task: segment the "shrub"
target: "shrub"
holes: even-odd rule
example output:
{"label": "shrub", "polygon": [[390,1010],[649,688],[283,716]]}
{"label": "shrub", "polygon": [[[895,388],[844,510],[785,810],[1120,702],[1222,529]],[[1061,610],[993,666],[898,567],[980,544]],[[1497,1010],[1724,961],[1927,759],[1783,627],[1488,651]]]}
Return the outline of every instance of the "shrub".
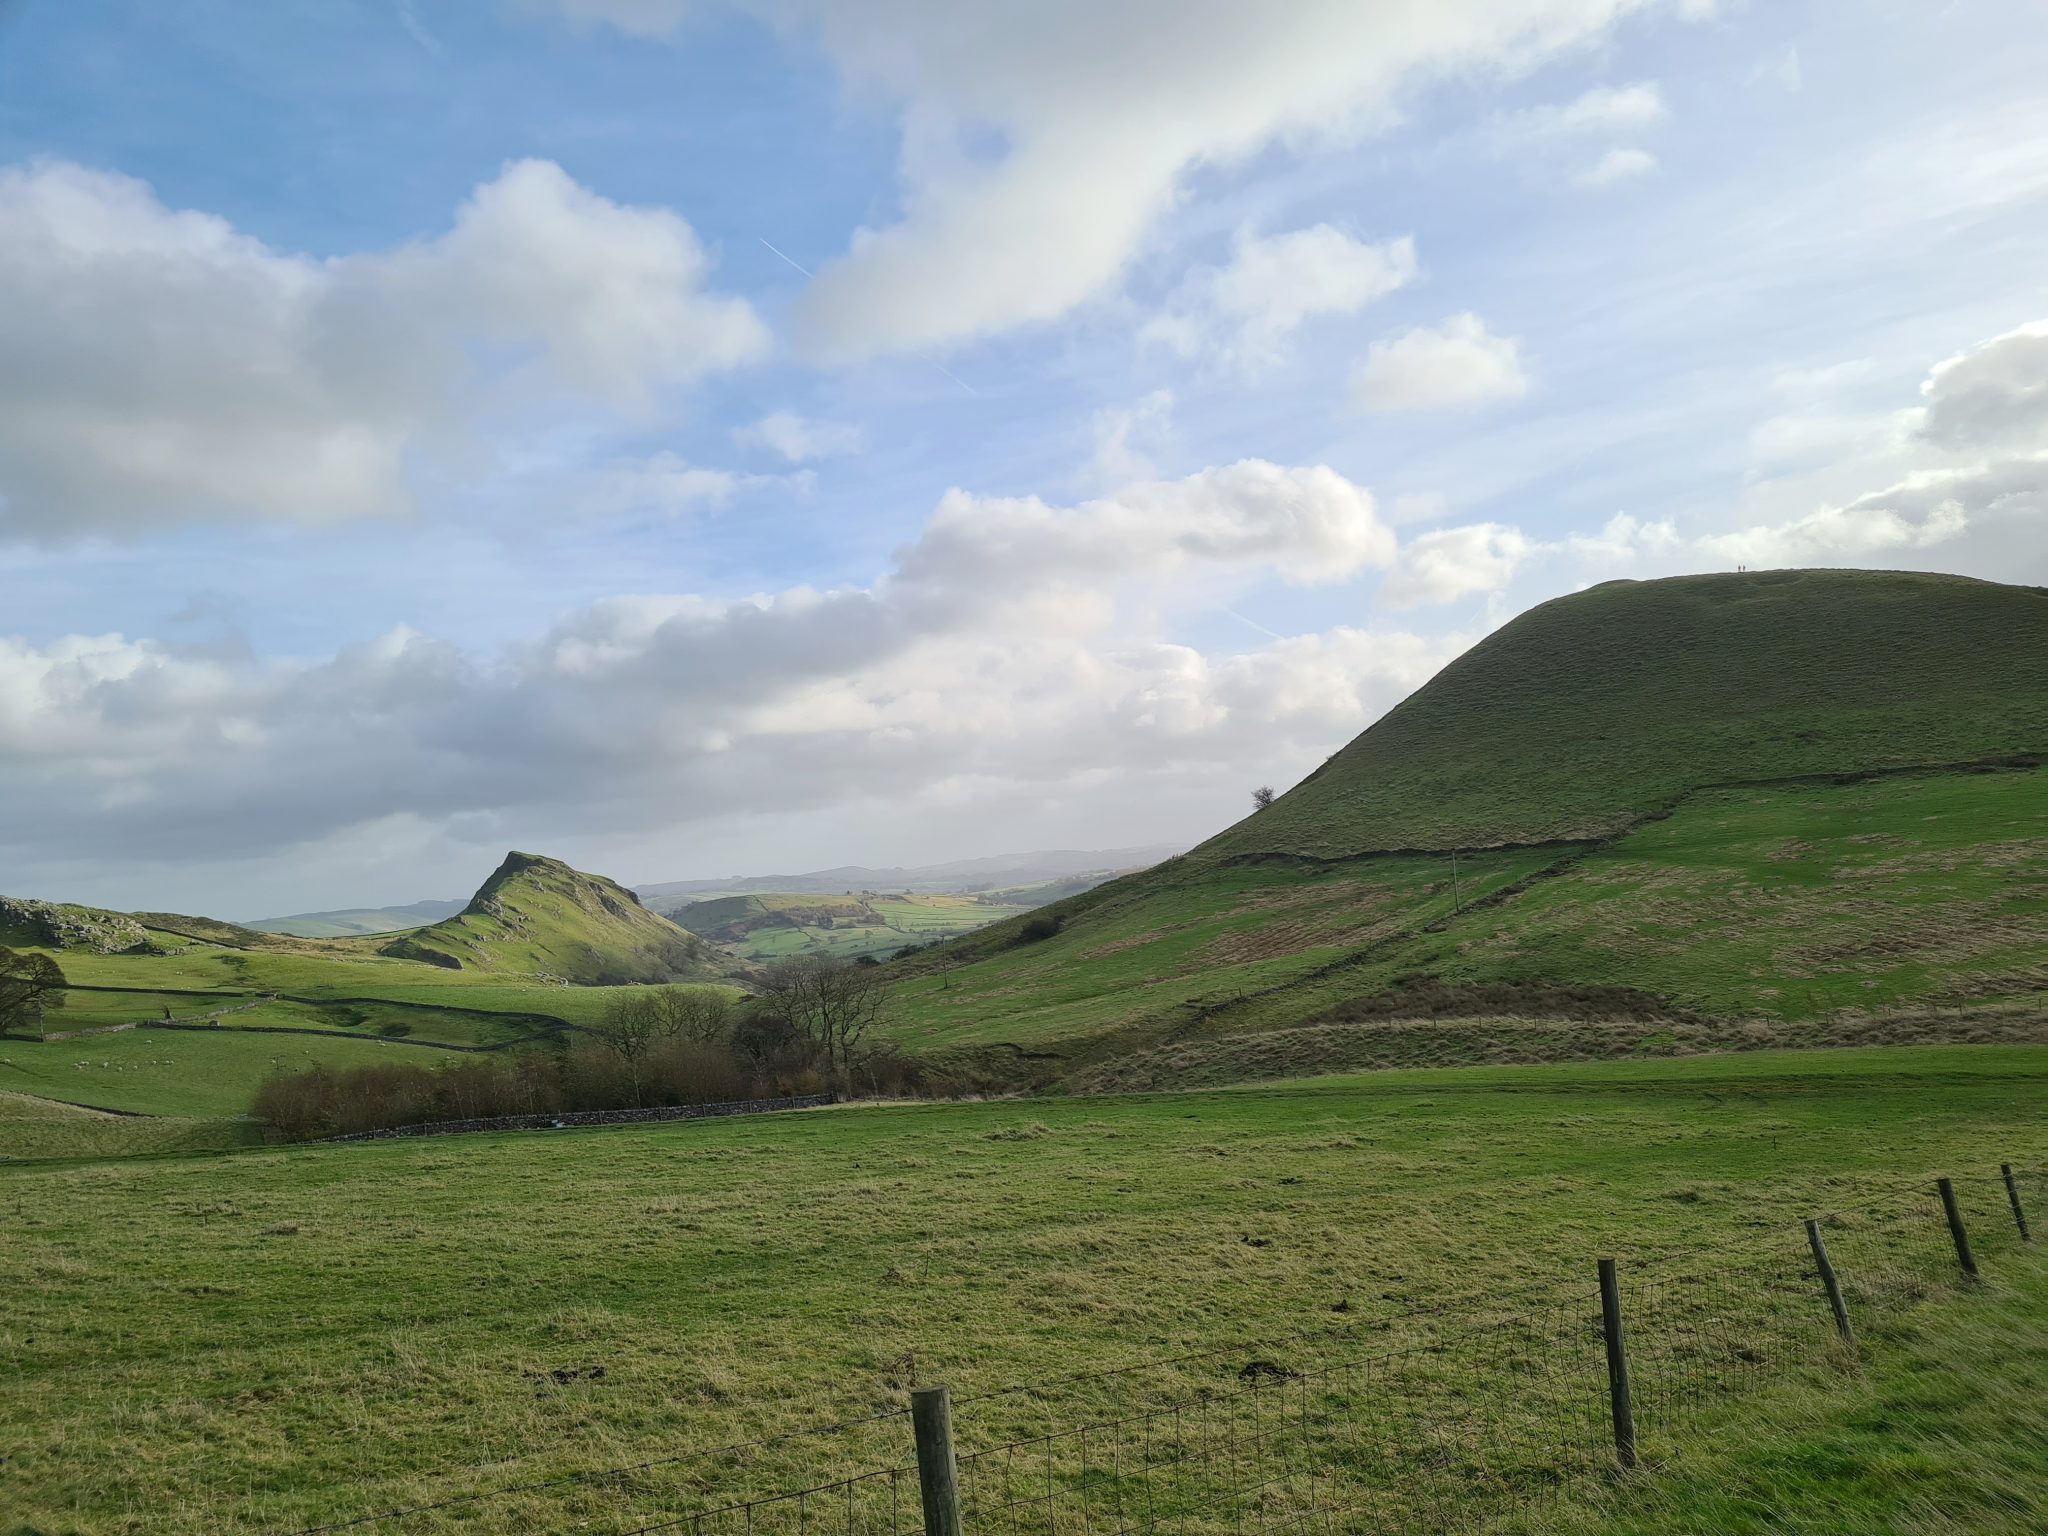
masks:
{"label": "shrub", "polygon": [[1056,914],[1043,914],[1027,919],[1018,930],[1018,943],[1033,943],[1048,939],[1060,932],[1063,926],[1063,916]]}

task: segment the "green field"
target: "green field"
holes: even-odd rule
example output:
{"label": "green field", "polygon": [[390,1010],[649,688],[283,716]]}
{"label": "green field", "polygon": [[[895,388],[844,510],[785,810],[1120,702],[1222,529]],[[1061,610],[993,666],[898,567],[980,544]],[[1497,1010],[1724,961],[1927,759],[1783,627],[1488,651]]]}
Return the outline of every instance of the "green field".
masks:
{"label": "green field", "polygon": [[[1798,1280],[1797,1219],[1955,1171],[1989,1260],[2004,1265],[2002,1195],[1983,1179],[2002,1159],[2037,1168],[2048,1153],[2048,1049],[1956,1048],[1771,1054],[1588,1066],[1391,1073],[1189,1095],[841,1109],[736,1122],[0,1168],[0,1199],[16,1211],[0,1262],[11,1531],[271,1531],[900,1407],[907,1383],[945,1381],[962,1395],[1241,1343],[1240,1355],[1296,1363],[1541,1304],[1588,1284],[1592,1256],[1615,1251],[1637,1266],[1729,1239],[1766,1244],[1790,1276],[1799,1328],[1815,1329],[1818,1301]],[[543,1492],[407,1522],[405,1530],[631,1529],[631,1515],[714,1494],[732,1478],[824,1476],[869,1453],[902,1457],[894,1419],[772,1461]],[[1054,1411],[1036,1396],[961,1409],[962,1432],[985,1445]],[[1855,1225],[1838,1229],[1847,1268],[1861,1266]],[[1057,1411],[1094,1411],[1093,1386]]]}
{"label": "green field", "polygon": [[[10,1039],[0,1042],[0,1090],[130,1113],[162,1116],[232,1118],[246,1112],[260,1083],[275,1071],[319,1064],[337,1068],[391,1060],[415,1060],[423,1053],[417,1048],[370,1038],[325,1037],[224,1029],[201,1031],[141,1030],[48,1043]],[[0,1103],[0,1119],[6,1119],[15,1106]]]}
{"label": "green field", "polygon": [[1964,1531],[1976,1536],[2034,1536],[2048,1518],[2048,1272],[2037,1256],[1961,1308],[1923,1310],[1873,1331],[1869,1363],[1858,1373],[1831,1367],[1800,1370],[1685,1442],[1678,1457],[1649,1477],[1585,1480],[1557,1514],[1504,1528],[1537,1536],[1838,1536],[1919,1536]]}
{"label": "green field", "polygon": [[[261,1128],[247,1122],[217,1118],[180,1118],[110,1114],[0,1088],[0,1161],[16,1158],[79,1159],[225,1150],[258,1143]],[[16,1081],[12,1068],[0,1065],[0,1081]]]}

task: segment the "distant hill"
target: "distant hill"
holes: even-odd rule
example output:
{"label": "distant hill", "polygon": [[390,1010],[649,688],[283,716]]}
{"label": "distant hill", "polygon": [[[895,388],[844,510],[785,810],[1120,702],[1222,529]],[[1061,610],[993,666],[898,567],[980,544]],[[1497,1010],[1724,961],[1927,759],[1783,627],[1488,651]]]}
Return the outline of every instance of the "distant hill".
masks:
{"label": "distant hill", "polygon": [[425,900],[397,907],[320,911],[254,920],[242,925],[251,930],[307,938],[333,938],[396,933],[433,923],[460,913],[467,904],[463,899]]}
{"label": "distant hill", "polygon": [[644,907],[633,892],[605,877],[582,873],[553,858],[513,851],[458,914],[395,938],[377,948],[379,954],[448,968],[538,975],[587,985],[713,978],[730,973],[737,963],[713,945]]}
{"label": "distant hill", "polygon": [[897,961],[900,1038],[913,1049],[981,1052],[993,1071],[1082,1087],[1146,1087],[1318,1069],[1766,1044],[1941,1038],[2048,1038],[2048,649],[2048,592],[1946,576],[1858,571],[1784,571],[1611,583],[1532,609],[1468,652],[1277,801],[1180,857]]}
{"label": "distant hill", "polygon": [[1092,851],[1051,850],[959,860],[928,866],[880,868],[845,866],[799,874],[730,877],[725,879],[661,882],[637,886],[638,894],[659,910],[671,910],[678,902],[713,895],[753,893],[858,895],[863,892],[972,895],[1095,877],[1099,879],[1153,865],[1182,851],[1177,847],[1155,845]]}

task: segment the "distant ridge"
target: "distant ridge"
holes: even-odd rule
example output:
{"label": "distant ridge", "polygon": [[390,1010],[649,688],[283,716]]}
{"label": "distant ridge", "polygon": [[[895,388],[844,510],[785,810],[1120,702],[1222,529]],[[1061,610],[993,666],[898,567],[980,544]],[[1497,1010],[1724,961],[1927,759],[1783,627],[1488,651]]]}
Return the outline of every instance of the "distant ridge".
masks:
{"label": "distant ridge", "polygon": [[867,890],[926,894],[955,893],[970,894],[1148,867],[1183,851],[1179,846],[1149,845],[1101,850],[1051,850],[965,859],[924,866],[883,868],[843,866],[808,873],[649,883],[635,888],[643,898],[667,900],[705,895],[757,892],[833,894]]}
{"label": "distant ridge", "polygon": [[467,903],[460,898],[443,900],[424,900],[396,907],[319,911],[253,920],[241,926],[257,931],[307,938],[349,937],[396,933],[430,924],[460,913]]}

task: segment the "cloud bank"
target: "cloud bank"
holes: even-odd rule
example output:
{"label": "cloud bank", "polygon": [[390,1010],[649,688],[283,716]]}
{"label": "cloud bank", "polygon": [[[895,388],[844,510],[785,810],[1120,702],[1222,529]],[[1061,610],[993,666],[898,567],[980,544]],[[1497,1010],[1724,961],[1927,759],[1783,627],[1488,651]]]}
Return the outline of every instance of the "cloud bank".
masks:
{"label": "cloud bank", "polygon": [[396,249],[324,260],[276,251],[211,215],[165,207],[143,182],[60,161],[0,171],[0,534],[40,539],[145,532],[195,521],[272,519],[311,525],[409,512],[408,459],[462,437],[491,388],[529,389],[631,411],[659,393],[746,363],[766,350],[766,330],[746,301],[709,291],[710,259],[688,224],[667,210],[619,206],[581,187],[550,161],[513,162],[465,201],[445,235]]}

